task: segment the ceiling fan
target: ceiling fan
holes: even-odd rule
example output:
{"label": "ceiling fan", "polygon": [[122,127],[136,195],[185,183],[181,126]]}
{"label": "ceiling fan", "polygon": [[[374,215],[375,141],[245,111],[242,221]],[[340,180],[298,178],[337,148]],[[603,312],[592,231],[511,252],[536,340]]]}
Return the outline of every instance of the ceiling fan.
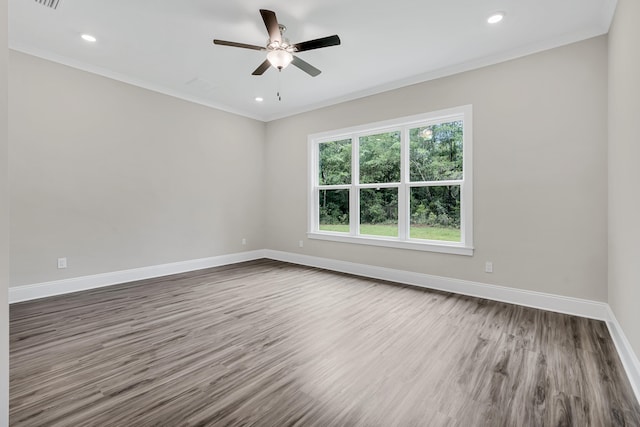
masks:
{"label": "ceiling fan", "polygon": [[278,23],[275,12],[268,10],[260,9],[260,12],[270,37],[265,47],[216,39],[212,40],[214,44],[242,48],[267,52],[267,59],[253,71],[252,75],[262,75],[271,65],[280,71],[291,63],[293,65],[314,77],[320,74],[321,71],[307,62],[294,55],[296,53],[331,46],[340,45],[341,41],[338,35],[334,35],[308,41],[292,44],[282,35],[286,30],[285,26]]}

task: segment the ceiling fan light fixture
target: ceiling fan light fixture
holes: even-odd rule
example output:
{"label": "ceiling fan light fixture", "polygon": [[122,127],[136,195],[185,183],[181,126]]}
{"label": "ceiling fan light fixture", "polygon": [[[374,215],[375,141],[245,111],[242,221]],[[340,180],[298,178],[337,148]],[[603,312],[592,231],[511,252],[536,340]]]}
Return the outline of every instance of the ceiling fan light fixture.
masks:
{"label": "ceiling fan light fixture", "polygon": [[272,50],[267,54],[267,58],[270,64],[279,70],[286,68],[293,60],[293,55],[289,52],[285,50],[277,49],[279,50]]}

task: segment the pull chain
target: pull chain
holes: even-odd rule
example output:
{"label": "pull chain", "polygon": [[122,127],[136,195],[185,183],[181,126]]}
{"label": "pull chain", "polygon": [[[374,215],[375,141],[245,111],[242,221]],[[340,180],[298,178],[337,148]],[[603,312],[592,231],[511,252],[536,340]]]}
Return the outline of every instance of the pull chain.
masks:
{"label": "pull chain", "polygon": [[280,79],[281,69],[282,68],[278,69],[278,77],[277,92],[277,96],[279,101],[281,101],[282,100],[280,92]]}

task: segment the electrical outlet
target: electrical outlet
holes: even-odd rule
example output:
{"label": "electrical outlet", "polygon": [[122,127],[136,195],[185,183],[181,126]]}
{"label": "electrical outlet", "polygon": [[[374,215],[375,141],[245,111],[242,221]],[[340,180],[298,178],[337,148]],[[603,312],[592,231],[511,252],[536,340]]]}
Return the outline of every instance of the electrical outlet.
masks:
{"label": "electrical outlet", "polygon": [[304,244],[303,240],[299,240],[299,244],[298,242],[300,248],[303,248]]}
{"label": "electrical outlet", "polygon": [[489,261],[488,260],[485,264],[485,272],[488,273],[492,273],[493,271],[493,263]]}
{"label": "electrical outlet", "polygon": [[57,268],[60,269],[66,269],[67,267],[67,258],[65,257],[61,258],[58,258],[57,263]]}
{"label": "electrical outlet", "polygon": [[246,238],[242,238],[242,242],[241,240],[242,245],[246,245],[247,243],[247,242]]}

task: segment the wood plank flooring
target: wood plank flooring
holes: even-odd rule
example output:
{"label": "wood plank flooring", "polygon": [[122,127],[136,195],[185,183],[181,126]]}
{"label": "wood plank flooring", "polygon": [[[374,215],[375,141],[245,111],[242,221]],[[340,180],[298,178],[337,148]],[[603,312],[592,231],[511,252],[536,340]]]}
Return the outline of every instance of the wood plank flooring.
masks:
{"label": "wood plank flooring", "polygon": [[273,261],[263,260],[11,305],[10,421],[12,426],[466,426],[640,426],[640,410],[603,322],[446,293],[423,290]]}

